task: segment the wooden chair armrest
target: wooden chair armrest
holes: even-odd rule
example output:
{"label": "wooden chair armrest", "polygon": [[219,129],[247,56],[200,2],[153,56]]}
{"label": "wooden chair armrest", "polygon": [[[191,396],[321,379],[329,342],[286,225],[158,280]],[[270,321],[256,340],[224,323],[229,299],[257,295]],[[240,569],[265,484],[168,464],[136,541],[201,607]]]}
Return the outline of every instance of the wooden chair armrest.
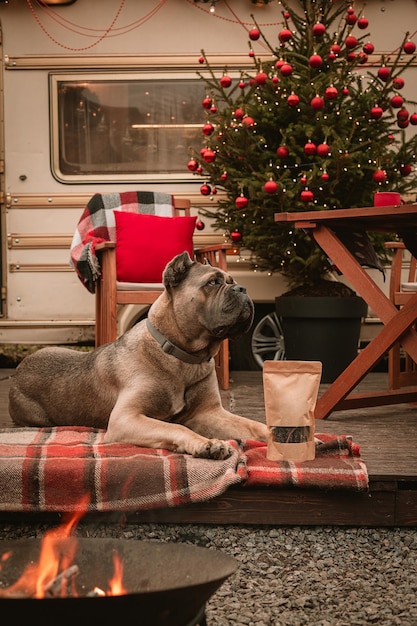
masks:
{"label": "wooden chair armrest", "polygon": [[401,249],[401,250],[405,249],[405,246],[403,242],[397,241],[388,241],[390,242],[385,242],[384,247],[387,249]]}
{"label": "wooden chair armrest", "polygon": [[101,242],[97,244],[96,243],[95,250],[98,251],[106,250],[110,249],[114,249],[116,245],[115,242],[111,241],[104,241],[106,242]]}

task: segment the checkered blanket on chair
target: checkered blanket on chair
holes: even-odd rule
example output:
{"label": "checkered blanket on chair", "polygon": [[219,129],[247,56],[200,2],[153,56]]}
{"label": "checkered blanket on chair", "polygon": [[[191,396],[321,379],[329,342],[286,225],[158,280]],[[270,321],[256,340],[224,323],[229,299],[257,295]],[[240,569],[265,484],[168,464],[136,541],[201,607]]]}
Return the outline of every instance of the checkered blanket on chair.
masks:
{"label": "checkered blanket on chair", "polygon": [[221,494],[234,485],[245,487],[345,489],[363,491],[369,486],[366,465],[361,461],[359,446],[346,437],[329,435],[315,435],[323,442],[317,448],[316,460],[303,463],[275,462],[266,460],[266,444],[255,441],[246,441],[242,447],[232,440],[233,454],[226,460],[197,459],[187,455],[117,443],[104,443],[104,430],[81,427],[59,427],[55,428],[15,428],[0,430],[0,510],[18,512],[132,511],[170,507],[209,500]]}
{"label": "checkered blanket on chair", "polygon": [[95,293],[96,282],[100,276],[100,267],[95,248],[98,243],[109,241],[115,241],[116,236],[114,210],[156,215],[169,217],[173,215],[173,197],[167,193],[140,191],[130,191],[118,193],[95,194],[89,201],[82,214],[73,237],[71,246],[70,261],[82,283],[91,293]]}

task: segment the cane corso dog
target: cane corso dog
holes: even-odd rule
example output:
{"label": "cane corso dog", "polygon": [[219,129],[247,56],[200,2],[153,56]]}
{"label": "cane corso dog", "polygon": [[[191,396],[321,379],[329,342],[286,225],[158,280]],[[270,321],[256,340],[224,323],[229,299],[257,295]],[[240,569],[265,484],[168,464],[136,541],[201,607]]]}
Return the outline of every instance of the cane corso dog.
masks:
{"label": "cane corso dog", "polygon": [[237,284],[229,274],[217,268],[191,260],[187,252],[174,258],[166,267],[163,275],[164,291],[149,310],[147,319],[140,322],[115,341],[88,352],[65,348],[44,348],[25,358],[18,367],[12,381],[9,398],[9,412],[16,425],[38,427],[76,425],[106,429],[105,442],[124,442],[145,447],[162,448],[203,458],[224,459],[232,453],[227,439],[267,439],[267,428],[265,424],[233,414],[223,408],[215,371],[214,359],[223,339],[236,337],[248,331],[253,319],[253,305],[244,288]]}

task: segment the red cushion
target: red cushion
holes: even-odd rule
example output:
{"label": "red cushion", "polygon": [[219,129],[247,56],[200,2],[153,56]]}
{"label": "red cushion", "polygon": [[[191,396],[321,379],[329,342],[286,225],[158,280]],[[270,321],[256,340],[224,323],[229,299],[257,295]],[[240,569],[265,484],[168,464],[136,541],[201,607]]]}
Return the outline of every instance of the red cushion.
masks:
{"label": "red cushion", "polygon": [[114,211],[116,227],[116,262],[117,280],[121,282],[162,282],[162,274],[165,267],[176,255],[186,251],[193,257],[193,243],[192,238],[196,221],[196,216],[172,217],[163,217],[152,215],[118,211]]}

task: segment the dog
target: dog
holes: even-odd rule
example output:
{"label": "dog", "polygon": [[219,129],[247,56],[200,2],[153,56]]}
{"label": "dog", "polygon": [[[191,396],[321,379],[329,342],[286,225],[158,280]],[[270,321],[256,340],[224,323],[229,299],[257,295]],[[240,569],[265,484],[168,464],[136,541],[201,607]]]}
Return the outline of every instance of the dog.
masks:
{"label": "dog", "polygon": [[232,413],[223,408],[213,361],[223,339],[237,337],[248,331],[253,321],[254,306],[244,287],[238,285],[228,273],[210,265],[193,261],[186,251],[169,262],[163,273],[164,291],[150,308],[147,317],[116,340],[87,353],[68,348],[52,347],[44,348],[25,358],[16,369],[9,392],[9,413],[15,425],[42,427],[78,425],[106,429],[105,442],[122,442],[150,448],[161,448],[202,458],[225,459],[233,452],[228,440],[267,440],[267,428],[265,424]]}

